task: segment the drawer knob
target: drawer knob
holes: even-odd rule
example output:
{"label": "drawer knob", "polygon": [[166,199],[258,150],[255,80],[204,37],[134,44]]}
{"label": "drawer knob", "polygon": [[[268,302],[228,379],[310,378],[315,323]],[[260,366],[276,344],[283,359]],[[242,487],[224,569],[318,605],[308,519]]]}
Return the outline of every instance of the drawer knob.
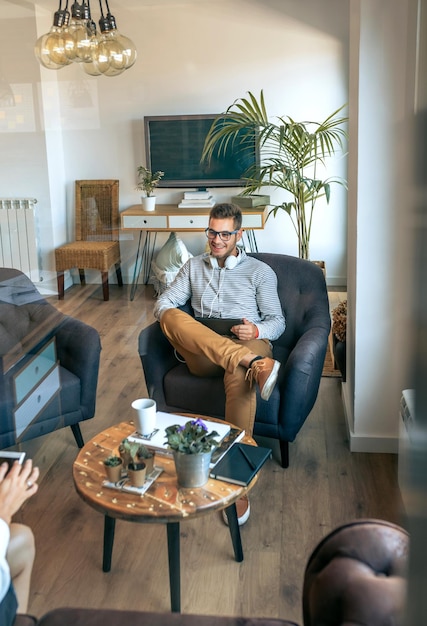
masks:
{"label": "drawer knob", "polygon": [[37,397],[37,403],[40,403],[41,401],[41,397],[40,393]]}
{"label": "drawer knob", "polygon": [[195,222],[192,220],[190,220],[190,223],[192,224]]}
{"label": "drawer knob", "polygon": [[35,369],[35,373],[38,374],[39,372],[39,366],[36,366]]}

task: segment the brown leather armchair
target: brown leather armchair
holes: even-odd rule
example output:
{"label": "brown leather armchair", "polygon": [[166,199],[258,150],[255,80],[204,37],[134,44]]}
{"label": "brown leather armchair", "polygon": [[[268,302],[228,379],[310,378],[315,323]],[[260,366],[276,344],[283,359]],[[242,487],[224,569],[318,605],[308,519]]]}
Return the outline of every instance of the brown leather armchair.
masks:
{"label": "brown leather armchair", "polygon": [[403,528],[385,521],[370,519],[361,519],[343,525],[328,534],[318,545],[310,556],[305,571],[303,591],[303,608],[304,626],[397,626],[402,623],[405,600],[406,583],[405,579],[409,548],[409,535]]}

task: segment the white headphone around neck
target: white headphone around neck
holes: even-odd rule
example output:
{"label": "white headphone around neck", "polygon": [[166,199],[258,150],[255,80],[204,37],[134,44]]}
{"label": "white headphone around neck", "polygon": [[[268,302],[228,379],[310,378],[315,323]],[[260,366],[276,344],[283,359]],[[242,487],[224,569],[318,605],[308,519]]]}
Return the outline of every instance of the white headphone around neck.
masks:
{"label": "white headphone around neck", "polygon": [[[226,258],[224,266],[227,269],[234,269],[240,261],[241,259],[240,252],[237,256],[231,255]],[[219,267],[218,262],[216,258],[210,255],[209,256],[209,261],[212,268],[213,269],[218,269]]]}

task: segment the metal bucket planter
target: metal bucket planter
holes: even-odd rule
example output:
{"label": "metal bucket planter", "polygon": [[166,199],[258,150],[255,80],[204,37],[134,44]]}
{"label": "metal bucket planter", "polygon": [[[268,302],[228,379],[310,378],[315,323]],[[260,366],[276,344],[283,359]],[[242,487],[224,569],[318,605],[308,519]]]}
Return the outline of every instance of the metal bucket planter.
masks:
{"label": "metal bucket planter", "polygon": [[189,488],[202,487],[208,480],[212,451],[196,454],[187,454],[175,451],[173,452],[178,483],[180,487]]}

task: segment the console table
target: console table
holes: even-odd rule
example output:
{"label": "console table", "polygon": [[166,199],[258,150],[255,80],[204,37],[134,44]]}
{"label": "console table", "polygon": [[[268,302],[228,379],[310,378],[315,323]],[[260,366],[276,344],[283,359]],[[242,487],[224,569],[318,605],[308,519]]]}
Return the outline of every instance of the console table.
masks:
{"label": "console table", "polygon": [[[121,231],[128,231],[139,230],[139,238],[132,283],[130,299],[133,300],[141,271],[143,271],[144,283],[148,282],[150,267],[154,252],[154,248],[158,232],[203,232],[208,225],[208,219],[210,208],[179,208],[175,205],[156,205],[155,211],[144,211],[141,205],[134,205],[121,212]],[[254,230],[260,230],[264,229],[267,213],[267,207],[242,208],[242,225],[248,240],[251,252],[258,252]]]}

